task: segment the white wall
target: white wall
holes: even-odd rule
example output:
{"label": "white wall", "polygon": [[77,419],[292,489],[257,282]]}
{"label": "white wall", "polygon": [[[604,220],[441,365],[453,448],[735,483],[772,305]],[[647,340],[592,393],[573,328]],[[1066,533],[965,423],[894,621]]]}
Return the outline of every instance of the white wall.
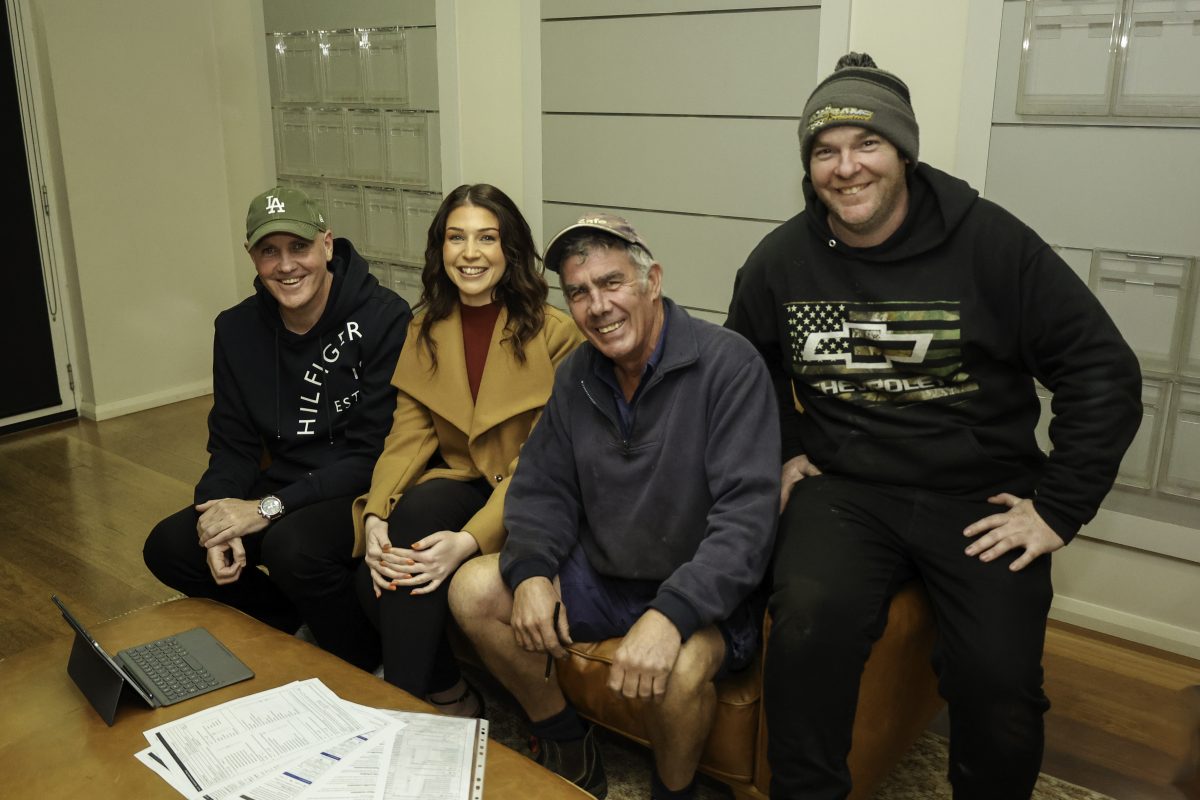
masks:
{"label": "white wall", "polygon": [[818,75],[828,75],[841,55],[849,51],[869,52],[881,67],[900,75],[910,87],[915,111],[921,126],[920,159],[956,175],[981,189],[986,175],[992,104],[992,87],[995,79],[1001,4],[990,0],[930,0],[917,6],[901,5],[885,0],[824,0],[821,5],[821,36]]}
{"label": "white wall", "polygon": [[537,241],[541,241],[539,215],[533,212],[541,203],[540,41],[538,37],[539,0],[496,0],[484,3],[476,0],[436,0],[440,102],[442,118],[443,188],[448,190],[462,183],[491,183],[506,192],[525,213]]}
{"label": "white wall", "polygon": [[524,96],[521,4],[498,2],[481,3],[459,0],[456,32],[458,60],[458,107],[460,128],[462,183],[486,182],[500,187],[516,199],[524,195],[523,108]]}
{"label": "white wall", "polygon": [[269,179],[270,137],[256,75],[262,50],[261,6],[228,0],[194,3],[181,0],[130,0],[117,5],[38,0],[30,4],[50,84],[48,92],[62,159],[52,166],[61,174],[67,210],[59,226],[70,246],[65,270],[74,308],[81,412],[99,419],[205,393],[211,384],[211,326],[214,315],[244,293],[247,285],[236,286],[231,264],[240,256],[244,233],[236,209]]}
{"label": "white wall", "polygon": [[880,67],[899,75],[910,87],[912,102],[920,127],[920,160],[944,170],[953,170],[957,151],[957,123],[962,85],[968,5],[960,0],[924,0],[919,4],[897,3],[893,0],[856,0],[852,4],[850,30],[850,50],[870,53]]}
{"label": "white wall", "polygon": [[229,267],[233,270],[235,299],[251,294],[254,269],[244,249],[246,209],[251,199],[274,184],[274,148],[268,83],[258,80],[248,80],[248,76],[263,76],[267,71],[263,15],[260,3],[241,0],[212,0],[213,40],[218,78],[218,98],[224,155],[224,175],[228,190],[228,219],[233,234],[230,243]]}

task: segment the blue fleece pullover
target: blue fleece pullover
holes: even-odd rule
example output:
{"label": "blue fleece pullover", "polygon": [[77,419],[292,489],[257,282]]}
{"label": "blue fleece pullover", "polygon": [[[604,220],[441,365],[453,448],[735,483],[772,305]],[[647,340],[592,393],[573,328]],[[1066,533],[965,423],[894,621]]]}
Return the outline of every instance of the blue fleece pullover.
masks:
{"label": "blue fleece pullover", "polygon": [[667,326],[662,359],[636,397],[634,422],[628,437],[623,436],[611,390],[597,374],[603,356],[588,343],[578,348],[560,367],[544,414],[525,446],[506,498],[505,523],[509,535],[501,555],[501,573],[510,588],[534,576],[553,577],[577,541],[598,573],[615,578],[662,581],[653,605],[674,623],[685,640],[698,629],[726,618],[760,583],[772,551],[779,500],[780,441],[777,412],[765,363],[742,336],[692,317],[664,297]]}

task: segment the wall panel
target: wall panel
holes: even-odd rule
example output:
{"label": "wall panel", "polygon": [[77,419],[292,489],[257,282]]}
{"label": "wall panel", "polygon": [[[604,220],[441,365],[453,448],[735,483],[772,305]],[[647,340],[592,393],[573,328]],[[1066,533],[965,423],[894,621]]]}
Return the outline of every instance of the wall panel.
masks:
{"label": "wall panel", "polygon": [[542,56],[545,62],[557,65],[543,76],[543,111],[640,114],[679,114],[737,116],[798,116],[801,104],[815,85],[814,71],[805,64],[781,64],[780,54],[817,51],[820,13],[815,8],[740,14],[677,15],[547,22],[543,25]]}
{"label": "wall panel", "polygon": [[817,7],[820,2],[796,2],[792,0],[542,0],[542,15],[544,19],[615,16],[641,16],[655,14],[690,14],[700,12],[727,12],[731,10],[750,10],[772,8]]}
{"label": "wall panel", "polygon": [[803,208],[797,128],[804,101],[815,85],[821,14],[817,4],[696,0],[636,2],[585,0],[546,0],[542,4],[542,156],[543,230],[547,239],[586,210],[611,209],[628,217],[646,236],[664,267],[669,295],[706,318],[721,321],[729,303],[735,273],[762,236]]}
{"label": "wall panel", "polygon": [[410,29],[406,33],[408,67],[409,108],[428,110],[438,110],[438,68],[436,43],[437,35],[435,27]]}
{"label": "wall panel", "polygon": [[329,2],[325,0],[263,0],[265,28],[269,31],[336,30],[357,27],[430,26],[435,25],[435,0],[407,0],[400,2],[393,0],[355,0],[351,2]]}
{"label": "wall panel", "polygon": [[1091,249],[1098,248],[1181,255],[1200,254],[1200,225],[1196,223],[1200,199],[1200,130],[1177,128],[1052,126],[1048,125],[1000,126],[993,127],[986,195],[1018,216],[1053,244]]}
{"label": "wall panel", "polygon": [[543,137],[544,200],[552,201],[780,221],[791,216],[802,207],[801,178],[795,120],[548,115],[544,118]]}
{"label": "wall panel", "polygon": [[[665,292],[675,301],[690,308],[710,310],[723,319],[728,307],[735,273],[750,252],[764,236],[776,227],[776,223],[645,211],[627,212],[636,222],[638,230],[652,247],[655,258],[663,265]],[[546,230],[552,233],[572,223],[591,208],[587,206],[547,203],[545,209]]]}

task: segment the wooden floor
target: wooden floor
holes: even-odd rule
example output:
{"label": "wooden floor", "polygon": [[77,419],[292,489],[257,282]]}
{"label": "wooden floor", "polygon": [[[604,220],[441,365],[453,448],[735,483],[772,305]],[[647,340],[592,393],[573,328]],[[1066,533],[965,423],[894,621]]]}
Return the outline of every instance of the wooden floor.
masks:
{"label": "wooden floor", "polygon": [[[206,415],[211,398],[205,397],[103,422],[74,421],[0,437],[0,659],[69,632],[48,599],[57,592],[87,625],[174,596],[148,573],[141,560],[142,540],[156,521],[186,505],[205,465]],[[1123,800],[1172,800],[1200,798],[1200,778],[1186,791],[1171,786],[1185,762],[1196,757],[1200,697],[1187,689],[1200,684],[1200,663],[1054,622],[1047,636],[1046,685],[1053,707],[1047,718],[1045,772]],[[20,687],[0,687],[6,693]]]}

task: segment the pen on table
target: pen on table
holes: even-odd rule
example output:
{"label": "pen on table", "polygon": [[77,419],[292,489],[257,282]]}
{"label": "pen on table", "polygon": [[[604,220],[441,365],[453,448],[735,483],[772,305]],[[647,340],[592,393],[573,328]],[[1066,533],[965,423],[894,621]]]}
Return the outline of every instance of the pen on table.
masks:
{"label": "pen on table", "polygon": [[[552,622],[555,639],[558,639],[558,625],[561,608],[561,602],[556,602],[554,608]],[[545,673],[544,674],[544,680],[548,682],[553,664],[553,654],[547,650]]]}

